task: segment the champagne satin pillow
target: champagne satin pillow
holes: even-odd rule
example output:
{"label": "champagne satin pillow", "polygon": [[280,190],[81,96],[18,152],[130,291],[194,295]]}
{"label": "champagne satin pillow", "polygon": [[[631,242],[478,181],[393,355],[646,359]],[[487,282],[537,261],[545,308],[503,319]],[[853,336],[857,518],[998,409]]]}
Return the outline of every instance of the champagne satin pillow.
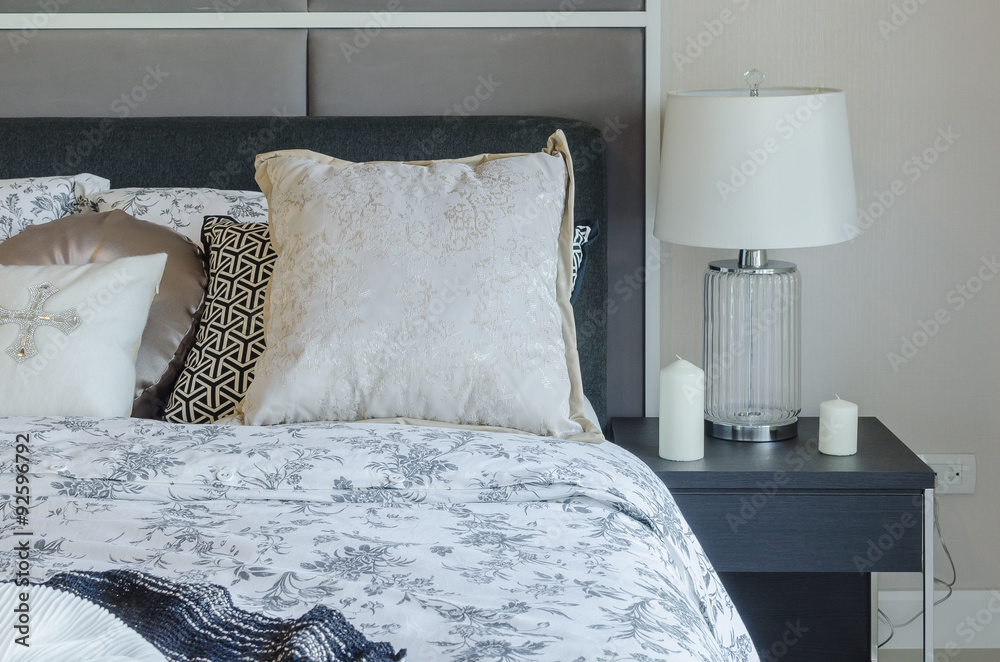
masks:
{"label": "champagne satin pillow", "polygon": [[132,417],[159,419],[163,417],[164,406],[184,365],[185,357],[192,346],[205,294],[206,276],[203,255],[198,246],[168,228],[135,218],[119,210],[109,212],[77,214],[48,223],[27,228],[24,232],[0,244],[0,265],[48,265],[104,263],[125,257],[164,252],[168,257],[163,273],[162,284],[151,305],[135,363],[135,381]]}

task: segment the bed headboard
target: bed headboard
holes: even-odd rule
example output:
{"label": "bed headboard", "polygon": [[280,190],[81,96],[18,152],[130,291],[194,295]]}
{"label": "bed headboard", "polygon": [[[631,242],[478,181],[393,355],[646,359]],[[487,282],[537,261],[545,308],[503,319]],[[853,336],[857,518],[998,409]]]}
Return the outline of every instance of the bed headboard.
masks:
{"label": "bed headboard", "polygon": [[534,152],[545,146],[547,137],[558,128],[565,132],[570,148],[586,146],[573,152],[576,183],[575,213],[577,219],[599,219],[603,232],[590,249],[582,289],[575,304],[578,344],[585,392],[592,402],[604,429],[607,425],[607,326],[604,322],[608,305],[606,244],[607,190],[604,151],[593,147],[604,143],[599,129],[582,121],[558,118],[517,116],[423,117],[372,117],[275,116],[269,117],[59,118],[0,118],[0,138],[4,157],[0,162],[0,179],[88,172],[110,179],[112,187],[198,187],[222,189],[255,190],[253,161],[255,154],[278,149],[305,148],[350,160],[417,160],[461,157],[479,153]]}

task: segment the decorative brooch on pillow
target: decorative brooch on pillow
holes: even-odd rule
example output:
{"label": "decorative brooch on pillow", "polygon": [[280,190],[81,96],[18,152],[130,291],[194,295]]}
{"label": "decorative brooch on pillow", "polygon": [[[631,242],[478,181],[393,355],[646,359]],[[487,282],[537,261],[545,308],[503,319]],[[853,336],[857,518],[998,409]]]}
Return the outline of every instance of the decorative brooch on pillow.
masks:
{"label": "decorative brooch on pillow", "polygon": [[151,304],[168,258],[162,253],[84,265],[0,266],[0,345],[6,346],[6,356],[0,355],[0,415],[96,416],[101,417],[128,416],[132,408],[136,354]]}
{"label": "decorative brooch on pillow", "polygon": [[44,310],[46,300],[60,290],[48,282],[28,285],[29,299],[27,306],[20,310],[9,310],[0,306],[0,324],[16,324],[19,328],[19,335],[12,344],[7,347],[6,351],[18,364],[36,356],[38,352],[35,342],[35,333],[39,327],[45,326],[54,328],[65,334],[70,333],[80,326],[79,314],[75,307],[61,312],[48,312]]}

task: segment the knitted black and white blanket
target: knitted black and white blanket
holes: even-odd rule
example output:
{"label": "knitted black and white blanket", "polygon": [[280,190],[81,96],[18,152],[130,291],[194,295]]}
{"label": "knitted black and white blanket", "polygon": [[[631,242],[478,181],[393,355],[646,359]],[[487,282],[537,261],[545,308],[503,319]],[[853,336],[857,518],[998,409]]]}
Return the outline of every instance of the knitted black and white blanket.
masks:
{"label": "knitted black and white blanket", "polygon": [[338,612],[321,605],[313,608],[298,619],[278,619],[248,612],[234,606],[227,588],[211,584],[178,583],[135,571],[114,570],[103,572],[79,572],[61,573],[51,578],[45,585],[66,591],[105,608],[153,645],[172,662],[401,662],[406,654],[405,648],[397,653],[389,643],[370,642]]}

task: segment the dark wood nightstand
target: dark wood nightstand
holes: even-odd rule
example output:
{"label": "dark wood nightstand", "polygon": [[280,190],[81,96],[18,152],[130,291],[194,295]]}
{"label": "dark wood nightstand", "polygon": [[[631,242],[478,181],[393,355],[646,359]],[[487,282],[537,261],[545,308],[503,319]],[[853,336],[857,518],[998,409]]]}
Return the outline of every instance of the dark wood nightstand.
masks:
{"label": "dark wood nightstand", "polygon": [[[612,440],[647,463],[668,487],[722,579],[746,623],[763,661],[848,662],[877,659],[876,588],[872,572],[924,572],[925,609],[932,600],[934,472],[876,418],[864,417],[859,420],[858,454],[841,458],[818,453],[818,418],[800,418],[798,437],[786,441],[761,443],[732,442],[706,437],[704,459],[689,462],[665,461],[658,456],[658,418],[613,418]],[[925,660],[932,660],[931,609],[925,615]]]}

